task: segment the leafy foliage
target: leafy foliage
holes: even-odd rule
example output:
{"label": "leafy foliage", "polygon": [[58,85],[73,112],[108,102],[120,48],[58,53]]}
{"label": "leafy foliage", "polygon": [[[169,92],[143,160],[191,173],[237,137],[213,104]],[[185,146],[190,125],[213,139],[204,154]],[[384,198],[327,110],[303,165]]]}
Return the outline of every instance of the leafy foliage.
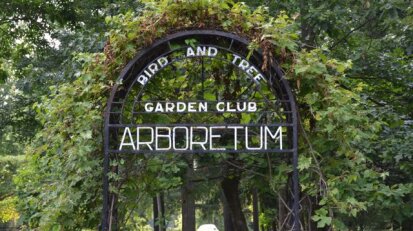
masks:
{"label": "leafy foliage", "polygon": [[15,207],[15,205],[17,201],[17,197],[10,197],[0,201],[0,222],[5,223],[11,221],[17,220],[19,216],[19,215]]}
{"label": "leafy foliage", "polygon": [[23,160],[22,156],[15,156],[8,155],[4,156],[0,156],[0,222],[5,223],[11,221],[16,221],[19,215],[16,209],[17,199],[14,195],[14,190],[15,192],[13,181],[13,177],[16,173],[17,168],[22,164]]}
{"label": "leafy foliage", "polygon": [[[281,65],[296,94],[301,118],[300,163],[303,209],[309,212],[302,219],[304,227],[312,227],[315,221],[317,228],[331,227],[337,230],[346,230],[364,227],[376,229],[394,225],[402,226],[412,218],[411,149],[411,125],[402,122],[411,118],[411,50],[409,54],[411,38],[411,7],[404,10],[404,1],[371,3],[365,0],[363,6],[354,6],[349,2],[328,1],[320,4],[313,0],[302,4],[291,2],[270,3],[270,8],[260,7],[253,10],[243,3],[229,1],[205,0],[172,2],[167,0],[147,3],[144,11],[135,13],[130,12],[105,18],[110,30],[103,53],[80,53],[74,57],[74,71],[69,74],[74,80],[50,88],[50,94],[34,105],[42,128],[26,151],[27,162],[15,180],[18,190],[21,221],[27,229],[50,230],[54,229],[73,230],[84,228],[96,228],[100,218],[101,200],[101,143],[102,117],[108,91],[124,66],[137,52],[168,33],[189,28],[206,28],[230,31],[250,39],[252,48],[261,50],[268,60],[274,57]],[[141,190],[150,195],[162,189],[171,189],[181,184],[185,162],[171,157],[134,159],[141,168],[135,170]],[[242,174],[242,180],[246,192],[249,185],[257,185],[261,193],[273,196],[280,194],[291,170],[286,164],[270,170],[267,162],[254,158],[246,166],[256,175]],[[112,191],[125,195],[124,200],[142,201],[136,181],[121,182]],[[273,222],[275,211],[267,208],[260,218],[268,227]],[[362,30],[364,21],[372,21],[386,29],[376,31]],[[112,167],[129,165],[128,161],[121,159],[111,162]],[[269,13],[285,8],[290,13],[280,12],[275,19]],[[399,24],[395,21],[400,18],[405,31],[398,30]],[[123,178],[121,173],[110,177],[115,180]],[[386,17],[393,12],[399,17]],[[294,21],[301,12],[301,21]],[[360,29],[353,22],[361,22]],[[133,205],[129,204],[128,210],[133,210]],[[126,221],[126,214],[121,214]]]}

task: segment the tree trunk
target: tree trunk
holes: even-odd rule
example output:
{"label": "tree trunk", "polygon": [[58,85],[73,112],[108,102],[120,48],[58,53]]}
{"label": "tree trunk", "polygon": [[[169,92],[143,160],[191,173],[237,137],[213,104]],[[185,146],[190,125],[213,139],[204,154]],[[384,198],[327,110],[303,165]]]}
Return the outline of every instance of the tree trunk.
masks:
{"label": "tree trunk", "polygon": [[300,4],[301,32],[301,36],[300,41],[304,44],[304,48],[311,49],[313,49],[315,45],[315,35],[311,25],[309,24],[308,19],[306,19],[307,14],[308,16],[309,10],[309,1],[305,0],[300,0]]}
{"label": "tree trunk", "polygon": [[159,214],[157,201],[157,197],[155,197],[157,196],[153,197],[153,217],[154,227],[154,231],[160,231],[158,222],[159,220]]}
{"label": "tree trunk", "polygon": [[159,193],[153,199],[153,204],[154,224],[154,231],[164,231],[166,230],[165,223],[165,212],[164,199],[164,195],[163,193]]}
{"label": "tree trunk", "polygon": [[258,191],[257,189],[253,189],[253,222],[253,231],[259,231],[259,217],[258,200]]}
{"label": "tree trunk", "polygon": [[284,188],[280,188],[279,194],[278,197],[278,229],[281,230],[287,230],[288,222],[289,221],[286,221],[288,215],[287,210],[284,203],[287,203],[286,189]]}
{"label": "tree trunk", "polygon": [[244,215],[242,211],[242,207],[240,202],[239,193],[239,177],[233,177],[227,177],[221,182],[221,186],[223,190],[225,198],[227,200],[233,226],[235,231],[248,231],[247,224]]}
{"label": "tree trunk", "polygon": [[412,230],[413,224],[413,220],[407,220],[403,222],[402,225],[401,230],[403,231],[407,231]]}
{"label": "tree trunk", "polygon": [[224,225],[224,231],[235,231],[233,225],[232,221],[231,214],[228,203],[222,190],[221,193],[221,200],[223,205],[223,209]]}
{"label": "tree trunk", "polygon": [[192,165],[192,161],[188,160],[188,167],[185,176],[185,181],[181,191],[182,207],[182,230],[185,231],[195,231],[196,227],[195,218],[195,206],[194,191],[193,193],[194,188],[194,184],[191,180],[193,173]]}

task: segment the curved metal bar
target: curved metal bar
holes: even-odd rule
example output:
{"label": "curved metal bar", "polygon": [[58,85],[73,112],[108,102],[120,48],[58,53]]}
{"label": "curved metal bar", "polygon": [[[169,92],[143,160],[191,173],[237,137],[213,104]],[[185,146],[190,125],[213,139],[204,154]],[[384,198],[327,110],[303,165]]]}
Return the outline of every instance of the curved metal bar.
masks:
{"label": "curved metal bar", "polygon": [[[104,152],[103,201],[103,208],[101,230],[106,231],[110,229],[109,224],[109,183],[108,174],[109,170],[110,152],[109,144],[110,138],[110,127],[117,122],[112,120],[111,115],[112,108],[115,104],[114,99],[118,96],[123,102],[116,102],[116,105],[125,104],[125,99],[133,85],[135,79],[132,75],[139,65],[143,71],[145,64],[149,64],[156,59],[146,59],[151,55],[155,55],[156,49],[162,49],[162,46],[168,45],[169,52],[173,52],[169,44],[175,41],[179,42],[187,38],[198,37],[205,38],[210,37],[214,37],[218,38],[217,42],[226,42],[230,43],[228,48],[221,47],[234,54],[244,57],[244,55],[233,50],[237,46],[241,47],[244,51],[248,50],[248,40],[235,34],[222,31],[212,30],[189,30],[175,33],[167,36],[154,42],[153,44],[142,50],[126,65],[120,74],[118,79],[112,88],[107,103],[104,118],[103,148]],[[288,128],[291,139],[292,148],[286,152],[292,152],[293,175],[292,173],[293,207],[292,212],[293,216],[292,223],[292,230],[296,231],[300,231],[299,208],[299,197],[298,162],[298,118],[296,102],[293,93],[278,64],[275,61],[270,65],[269,76],[266,77],[267,83],[274,92],[282,107],[286,111],[291,112],[286,114],[286,123],[292,124]],[[261,51],[253,51],[253,56],[256,60],[249,60],[255,67],[262,65],[263,60]],[[126,92],[119,87],[127,80],[129,89]],[[211,43],[206,45],[218,47],[218,44]]]}
{"label": "curved metal bar", "polygon": [[[116,83],[112,88],[111,93],[108,100],[107,110],[111,111],[110,110],[115,94],[122,81],[128,76],[134,65],[136,63],[141,59],[146,56],[155,48],[163,44],[178,38],[183,38],[193,36],[207,35],[209,36],[213,35],[231,39],[245,45],[247,47],[249,43],[247,39],[231,33],[221,31],[211,30],[191,30],[187,31],[178,32],[174,34],[165,37],[165,38],[155,41],[150,47],[146,48],[141,51],[125,66],[120,75]],[[279,77],[279,79],[283,79],[281,70],[279,69],[278,65],[273,64],[272,67],[275,71]],[[262,56],[261,52],[255,51],[260,56]],[[282,85],[289,84],[285,81],[283,81]],[[285,90],[291,89],[288,86]]]}
{"label": "curved metal bar", "polygon": [[[183,58],[173,60],[166,65],[159,69],[157,73],[154,74],[154,76],[150,78],[153,79],[155,76],[158,73],[163,69],[170,65],[174,62],[180,61],[186,59],[201,58],[199,57],[207,58],[211,58],[218,59],[222,61],[229,61],[222,58],[212,57],[194,56],[190,56],[192,57],[181,57]],[[127,96],[130,92],[135,84],[136,84],[136,80],[144,71],[144,70],[148,68],[151,63],[150,62],[140,69],[142,70],[136,74],[128,88],[125,94]],[[164,57],[177,51],[189,48],[191,46],[184,46],[176,49],[170,50],[161,54],[154,58],[152,60],[156,60],[162,57]],[[247,58],[243,56],[243,55],[235,51],[232,51],[231,49],[220,46],[213,44],[212,44],[214,47],[229,52],[229,53],[237,55],[245,59]],[[136,96],[134,102],[140,96],[142,91],[144,90],[145,86],[143,86],[139,93]],[[258,68],[254,65],[260,74],[265,77],[266,75],[260,71],[260,68]],[[236,65],[231,62],[231,64],[240,70],[243,70],[238,66]],[[206,46],[211,45],[211,44],[199,44],[199,46]],[[123,103],[121,111],[124,111],[124,104]],[[121,113],[120,121],[122,121],[122,115]],[[267,81],[268,77],[264,79]]]}

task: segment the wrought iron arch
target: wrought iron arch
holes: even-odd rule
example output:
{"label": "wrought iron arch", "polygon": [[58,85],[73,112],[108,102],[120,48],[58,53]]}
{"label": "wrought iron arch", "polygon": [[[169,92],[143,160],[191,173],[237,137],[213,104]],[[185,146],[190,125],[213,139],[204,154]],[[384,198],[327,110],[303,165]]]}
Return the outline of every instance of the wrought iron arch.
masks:
{"label": "wrought iron arch", "polygon": [[[110,161],[113,156],[120,153],[138,154],[148,152],[148,150],[120,150],[116,148],[113,141],[119,138],[119,129],[136,125],[136,117],[142,113],[137,109],[145,91],[146,84],[139,84],[139,79],[152,63],[163,57],[167,57],[168,63],[164,65],[158,65],[156,72],[159,72],[177,62],[190,58],[202,58],[202,69],[201,78],[205,78],[203,63],[205,59],[214,59],[232,66],[236,69],[240,69],[240,65],[236,65],[223,57],[212,57],[195,55],[191,57],[173,57],[176,52],[182,52],[189,47],[194,46],[194,42],[199,46],[214,47],[221,51],[238,56],[252,64],[262,76],[267,87],[277,99],[273,104],[281,110],[277,119],[281,121],[277,125],[286,127],[288,148],[284,149],[262,150],[262,152],[280,152],[290,154],[293,168],[292,179],[292,193],[293,197],[292,208],[292,230],[300,230],[299,211],[299,183],[297,166],[298,162],[298,126],[296,104],[292,91],[289,85],[277,63],[272,59],[265,71],[261,69],[266,61],[261,52],[256,50],[250,52],[248,39],[231,33],[213,30],[190,30],[175,33],[158,40],[148,47],[139,52],[123,69],[116,83],[111,90],[104,117],[104,168],[103,191],[103,208],[101,230],[110,230],[110,221],[113,214],[113,204],[109,190],[109,183]],[[158,73],[145,73],[152,78],[145,79],[148,83],[153,80]],[[207,151],[197,150],[196,152],[212,153],[217,152],[221,153],[224,151]],[[249,76],[252,84],[257,82],[253,76]],[[194,152],[193,150],[182,151],[177,150],[173,152]],[[238,153],[233,149],[230,153]],[[261,149],[253,151],[259,153]]]}

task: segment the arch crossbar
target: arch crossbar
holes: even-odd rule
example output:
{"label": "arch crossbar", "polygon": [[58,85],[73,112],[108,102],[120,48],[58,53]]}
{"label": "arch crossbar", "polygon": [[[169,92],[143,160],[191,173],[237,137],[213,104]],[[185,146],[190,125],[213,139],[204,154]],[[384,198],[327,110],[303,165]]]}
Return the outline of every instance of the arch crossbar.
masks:
{"label": "arch crossbar", "polygon": [[[275,61],[271,61],[266,69],[262,70],[266,60],[260,51],[251,51],[247,39],[231,33],[213,30],[191,30],[174,33],[158,40],[148,47],[140,51],[123,69],[116,83],[111,90],[104,117],[104,159],[103,204],[101,231],[116,229],[116,213],[114,209],[115,197],[109,190],[109,183],[110,161],[116,154],[126,154],[195,153],[229,153],[233,154],[246,152],[257,153],[287,153],[293,166],[292,181],[292,230],[300,230],[299,209],[298,149],[298,126],[296,105],[292,91],[281,70]],[[193,105],[201,105],[196,112],[205,114],[201,123],[202,129],[197,130],[210,131],[212,137],[212,129],[233,129],[235,133],[235,145],[234,149],[214,148],[206,148],[204,144],[192,138],[170,138],[166,146],[160,148],[157,140],[153,145],[148,142],[141,142],[133,140],[130,130],[145,131],[141,137],[157,134],[161,137],[165,137],[165,133],[181,135],[193,130],[188,115]],[[225,119],[211,123],[217,115],[224,117],[229,114],[253,114],[249,117],[255,118],[256,111],[239,107],[247,105],[254,98],[253,108],[262,107],[254,123],[244,123],[245,131],[241,135],[245,138],[246,148],[237,148],[237,123],[233,124]],[[279,127],[280,134],[277,141],[280,145],[268,147],[262,144],[258,147],[252,148],[248,146],[249,139],[248,129],[259,129],[258,133]],[[237,85],[244,85],[240,91],[229,97],[228,81],[236,82],[234,89],[241,88]],[[194,96],[187,96],[188,92],[194,90],[196,84],[198,88]],[[156,120],[158,114],[166,117],[166,122]],[[178,148],[171,144],[175,139],[182,143]],[[158,133],[158,124],[162,124],[163,134]],[[174,95],[183,95],[179,101],[174,101]],[[238,109],[230,109],[230,105],[238,105]],[[174,83],[180,86],[175,88],[167,84]],[[157,104],[162,105],[162,109],[155,108]],[[186,104],[186,110],[178,108]],[[207,105],[215,110],[206,110]],[[180,122],[183,118],[188,118],[184,123]],[[283,142],[283,131],[287,135]],[[239,76],[236,80],[230,74]],[[186,96],[192,100],[185,100]],[[197,148],[190,145],[197,144]],[[219,76],[228,76],[223,79]],[[222,136],[228,135],[223,132]],[[226,109],[224,105],[229,105]],[[263,139],[267,141],[267,136]]]}

